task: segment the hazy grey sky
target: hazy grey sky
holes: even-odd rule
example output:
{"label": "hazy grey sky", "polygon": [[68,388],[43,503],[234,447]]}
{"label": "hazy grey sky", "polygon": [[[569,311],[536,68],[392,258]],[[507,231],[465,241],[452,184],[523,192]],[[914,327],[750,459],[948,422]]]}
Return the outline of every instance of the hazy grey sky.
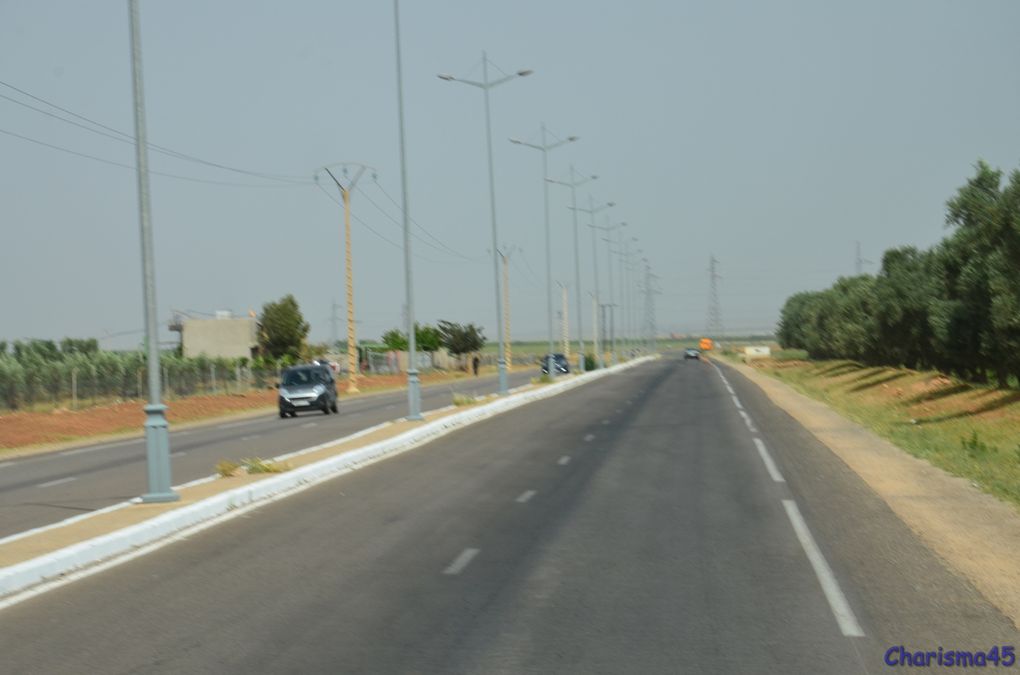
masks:
{"label": "hazy grey sky", "polygon": [[[569,163],[600,178],[579,191],[579,200],[615,201],[611,222],[626,221],[662,282],[656,310],[662,330],[697,331],[705,326],[710,252],[720,260],[722,311],[727,330],[771,329],[786,296],[854,272],[854,241],[872,261],[891,245],[928,246],[944,235],[944,201],[965,181],[978,157],[1007,170],[1020,167],[1020,2],[1005,0],[657,2],[406,0],[401,4],[411,217],[463,258],[414,240],[418,318],[480,322],[495,339],[482,92],[435,78],[439,72],[478,77],[482,49],[506,72],[531,67],[536,73],[492,91],[500,240],[523,250],[510,274],[515,338],[545,336],[545,275],[540,154],[506,142],[513,135],[536,140],[540,122],[561,137],[577,134],[582,140],[550,153],[550,173],[564,179]],[[253,172],[309,177],[321,165],[347,160],[374,164],[383,190],[400,199],[392,5],[389,1],[140,1],[150,142]],[[138,223],[134,171],[67,154],[0,132],[0,338],[96,336],[142,328]],[[312,185],[292,185],[231,173],[153,153],[153,169],[242,187],[152,176],[159,309],[164,325],[171,308],[244,311],[291,292],[298,298],[317,340],[330,337],[330,302],[344,299],[339,207]],[[132,132],[127,0],[0,0],[0,80],[116,129]],[[366,229],[399,243],[398,211],[368,178],[354,195],[357,304],[362,336],[375,337],[402,320],[402,251]],[[0,130],[117,162],[133,164],[132,145],[87,132],[0,98]],[[551,189],[555,279],[568,283],[575,298],[568,189]],[[582,252],[584,294],[592,289],[590,240],[585,227]],[[47,107],[0,84],[0,94],[37,107]],[[141,335],[104,340],[109,347],[133,347]],[[599,248],[603,291],[606,285],[605,252]]]}

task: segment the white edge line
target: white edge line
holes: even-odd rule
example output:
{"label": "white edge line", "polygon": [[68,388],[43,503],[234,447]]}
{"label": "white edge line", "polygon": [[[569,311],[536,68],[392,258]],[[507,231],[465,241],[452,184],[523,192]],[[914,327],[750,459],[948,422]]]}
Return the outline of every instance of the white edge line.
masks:
{"label": "white edge line", "polygon": [[442,573],[446,575],[457,575],[467,567],[480,550],[475,548],[467,548],[458,555],[454,560]]}
{"label": "white edge line", "polygon": [[[214,523],[222,522],[253,508],[281,499],[319,483],[409,450],[452,432],[460,427],[583,385],[592,380],[640,365],[656,357],[646,356],[612,367],[595,371],[513,397],[509,397],[425,424],[395,437],[359,448],[178,508],[137,524],[69,546],[54,552],[0,569],[0,610],[62,584],[65,580],[80,579],[181,539]],[[64,525],[76,519],[72,518],[8,537],[7,541]],[[114,510],[140,501],[139,497],[100,511]],[[309,448],[275,458],[280,459],[316,449]],[[213,476],[199,479],[191,484],[217,479]],[[81,519],[100,513],[93,512],[76,518]],[[371,432],[366,430],[344,440]],[[337,444],[333,440],[321,447]]]}
{"label": "white edge line", "polygon": [[558,460],[558,464],[562,466],[568,464],[571,460],[570,456],[563,456]]}
{"label": "white edge line", "polygon": [[739,410],[743,410],[743,407],[740,401],[736,395],[732,395],[732,400],[735,405]]}
{"label": "white edge line", "polygon": [[753,439],[759,454],[767,470],[774,482],[780,483],[784,483],[785,480],[779,471],[762,440],[758,438]]}
{"label": "white edge line", "polygon": [[824,594],[844,636],[853,637],[863,637],[864,633],[858,622],[829,565],[820,551],[803,518],[795,501],[783,499],[783,504],[795,532],[821,585]]}

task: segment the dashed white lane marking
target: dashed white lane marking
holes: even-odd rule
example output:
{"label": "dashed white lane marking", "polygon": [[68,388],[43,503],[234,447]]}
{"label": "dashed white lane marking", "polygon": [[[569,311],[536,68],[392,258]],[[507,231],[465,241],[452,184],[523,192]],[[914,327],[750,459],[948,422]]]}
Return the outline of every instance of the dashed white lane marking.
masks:
{"label": "dashed white lane marking", "polygon": [[863,637],[864,633],[858,622],[829,565],[820,551],[794,500],[783,500],[783,504],[795,532],[821,585],[823,591],[843,635],[850,637]]}
{"label": "dashed white lane marking", "polygon": [[257,438],[261,436],[261,434],[252,434],[250,435],[242,436],[240,440],[244,441],[251,440]]}
{"label": "dashed white lane marking", "polygon": [[521,494],[515,501],[519,503],[525,503],[535,496],[536,491],[532,490],[528,490]]}
{"label": "dashed white lane marking", "polygon": [[601,423],[603,424],[601,425],[608,425],[610,424],[610,420],[606,419],[603,419]]}
{"label": "dashed white lane marking", "polygon": [[70,482],[76,480],[75,476],[67,477],[46,482],[37,485],[37,487],[42,488],[50,487]]}
{"label": "dashed white lane marking", "polygon": [[301,424],[302,428],[308,428],[312,427],[317,426],[318,422],[309,422],[302,425]]}
{"label": "dashed white lane marking", "polygon": [[115,443],[111,443],[93,446],[84,447],[66,451],[59,453],[62,456],[69,456],[113,448],[131,444],[134,443],[141,442],[141,439],[131,439],[131,440]]}
{"label": "dashed white lane marking", "polygon": [[616,409],[615,412],[616,413],[618,414],[622,412],[622,409]]}
{"label": "dashed white lane marking", "polygon": [[732,395],[732,399],[734,403],[738,410],[743,410],[743,407],[740,401],[737,397],[736,395]]}
{"label": "dashed white lane marking", "polygon": [[571,458],[568,456],[563,456],[558,460],[558,464],[562,466],[567,464],[570,462]]}
{"label": "dashed white lane marking", "polygon": [[778,483],[783,483],[785,480],[779,471],[769,453],[763,441],[757,437],[753,439],[759,454],[768,472],[773,480]]}
{"label": "dashed white lane marking", "polygon": [[593,434],[587,434],[584,438],[584,442],[589,442],[595,439],[595,435]]}
{"label": "dashed white lane marking", "polygon": [[473,548],[467,548],[461,553],[454,560],[443,572],[443,574],[450,575],[456,575],[463,571],[472,560],[481,550]]}
{"label": "dashed white lane marking", "polygon": [[746,412],[742,410],[738,410],[739,414],[743,417],[746,425],[751,433],[757,433],[758,431],[750,417]]}

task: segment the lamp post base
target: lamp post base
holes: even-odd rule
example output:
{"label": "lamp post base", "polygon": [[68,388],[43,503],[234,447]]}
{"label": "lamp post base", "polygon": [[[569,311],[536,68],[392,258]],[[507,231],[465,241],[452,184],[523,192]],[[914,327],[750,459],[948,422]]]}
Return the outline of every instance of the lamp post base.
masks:
{"label": "lamp post base", "polygon": [[146,444],[148,475],[148,492],[141,497],[142,503],[159,503],[179,501],[180,496],[171,489],[170,482],[171,475],[168,424],[165,416],[166,406],[162,404],[150,404],[145,406],[146,420],[144,424]]}
{"label": "lamp post base", "polygon": [[507,395],[508,391],[508,385],[507,366],[504,358],[500,357],[497,362],[498,366],[498,391],[499,395]]}
{"label": "lamp post base", "polygon": [[409,412],[405,419],[413,421],[419,421],[424,419],[421,410],[420,383],[419,374],[417,370],[409,370],[407,374],[408,376],[408,404]]}

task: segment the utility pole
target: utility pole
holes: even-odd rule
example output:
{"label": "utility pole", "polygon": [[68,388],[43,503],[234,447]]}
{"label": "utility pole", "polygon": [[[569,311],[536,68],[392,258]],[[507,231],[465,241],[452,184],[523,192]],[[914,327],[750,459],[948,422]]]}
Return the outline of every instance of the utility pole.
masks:
{"label": "utility pole", "polygon": [[593,319],[592,332],[592,340],[594,351],[593,357],[597,360],[599,359],[598,354],[598,297],[593,291],[589,293],[592,299],[592,315]]}
{"label": "utility pole", "polygon": [[[356,331],[353,280],[351,228],[350,215],[351,211],[350,202],[350,195],[367,166],[359,164],[352,164],[358,168],[354,177],[346,186],[341,183],[332,172],[329,167],[324,167],[325,171],[336,184],[341,193],[344,213],[345,265],[345,278],[347,313],[347,329],[348,393],[358,393],[357,383],[358,375],[358,361],[356,347]],[[344,176],[348,173],[348,164],[342,164]]]}
{"label": "utility pole", "polygon": [[710,258],[709,277],[710,285],[709,296],[708,317],[706,329],[707,337],[717,340],[722,336],[723,332],[722,318],[718,292],[718,281],[722,278],[717,272],[717,266],[719,262],[712,254]]}

